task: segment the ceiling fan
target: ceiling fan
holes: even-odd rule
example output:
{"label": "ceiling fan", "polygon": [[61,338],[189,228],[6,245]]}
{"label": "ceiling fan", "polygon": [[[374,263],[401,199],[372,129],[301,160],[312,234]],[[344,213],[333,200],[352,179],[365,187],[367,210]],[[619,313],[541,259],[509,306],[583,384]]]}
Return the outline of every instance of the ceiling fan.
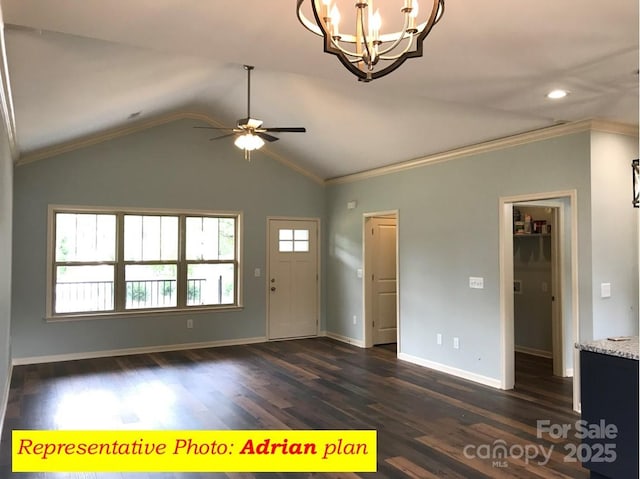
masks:
{"label": "ceiling fan", "polygon": [[230,131],[230,133],[211,138],[210,141],[229,137],[236,136],[235,145],[239,148],[244,150],[244,155],[246,160],[250,160],[250,155],[251,151],[261,148],[266,142],[273,142],[280,139],[266,132],[289,132],[302,133],[306,132],[306,128],[302,127],[262,127],[263,121],[252,118],[250,113],[251,97],[251,72],[255,66],[244,65],[244,68],[247,72],[247,116],[238,120],[235,128],[225,127],[195,126],[194,128],[221,130],[225,130]]}

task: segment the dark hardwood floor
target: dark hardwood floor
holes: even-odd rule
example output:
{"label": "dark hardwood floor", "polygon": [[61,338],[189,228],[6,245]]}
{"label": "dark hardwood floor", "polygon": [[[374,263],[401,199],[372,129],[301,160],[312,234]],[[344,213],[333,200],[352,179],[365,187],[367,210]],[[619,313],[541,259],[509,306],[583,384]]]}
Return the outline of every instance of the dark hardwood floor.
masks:
{"label": "dark hardwood floor", "polygon": [[[577,463],[564,462],[566,441],[535,437],[537,419],[568,425],[580,418],[571,411],[571,380],[551,377],[548,362],[517,354],[517,387],[512,391],[500,391],[397,360],[391,348],[361,349],[323,338],[280,342],[14,367],[6,418],[0,444],[0,478],[158,478],[300,478],[309,477],[348,478],[588,478],[588,472]],[[308,474],[232,474],[94,474],[24,474],[10,473],[11,429],[376,429],[378,433],[378,469],[376,473]],[[493,459],[481,459],[470,454],[480,446],[493,447],[496,441],[504,441],[514,453],[498,466]],[[525,447],[545,450],[528,462],[517,455]],[[544,452],[553,449],[549,462],[542,466]]]}

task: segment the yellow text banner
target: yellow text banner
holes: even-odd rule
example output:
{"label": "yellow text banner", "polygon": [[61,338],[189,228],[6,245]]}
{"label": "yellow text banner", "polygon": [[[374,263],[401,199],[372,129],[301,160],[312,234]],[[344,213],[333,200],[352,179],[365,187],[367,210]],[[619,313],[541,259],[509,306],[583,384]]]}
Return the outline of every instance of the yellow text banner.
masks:
{"label": "yellow text banner", "polygon": [[260,430],[207,431],[203,430],[185,431],[69,431],[13,430],[12,435],[12,471],[17,472],[376,472],[377,447],[375,430]]}

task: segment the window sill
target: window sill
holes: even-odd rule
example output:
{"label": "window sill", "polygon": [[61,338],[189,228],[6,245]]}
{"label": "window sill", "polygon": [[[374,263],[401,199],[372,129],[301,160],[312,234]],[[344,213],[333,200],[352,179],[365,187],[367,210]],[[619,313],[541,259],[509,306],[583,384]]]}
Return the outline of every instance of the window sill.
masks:
{"label": "window sill", "polygon": [[48,315],[43,319],[47,322],[57,322],[78,321],[104,319],[129,319],[137,317],[146,317],[155,315],[166,316],[190,314],[196,314],[226,312],[241,311],[244,309],[243,305],[228,305],[230,306],[210,307],[195,307],[175,309],[130,310],[132,311],[118,312],[82,313],[76,313],[57,315]]}

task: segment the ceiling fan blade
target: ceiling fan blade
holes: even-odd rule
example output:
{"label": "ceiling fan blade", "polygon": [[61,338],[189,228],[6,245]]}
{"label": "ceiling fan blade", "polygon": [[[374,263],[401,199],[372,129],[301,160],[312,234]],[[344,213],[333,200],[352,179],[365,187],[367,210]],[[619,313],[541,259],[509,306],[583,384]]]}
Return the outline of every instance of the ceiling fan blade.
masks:
{"label": "ceiling fan blade", "polygon": [[265,126],[264,130],[266,131],[273,132],[298,132],[302,133],[306,132],[306,128],[302,127],[276,127],[266,128]]}
{"label": "ceiling fan blade", "polygon": [[209,141],[217,140],[233,136],[235,136],[236,133],[230,133],[228,134],[227,134],[215,137],[209,139]]}
{"label": "ceiling fan blade", "polygon": [[276,137],[268,134],[264,132],[258,132],[255,132],[255,134],[264,140],[269,142],[273,142],[278,140],[279,138]]}
{"label": "ceiling fan blade", "polygon": [[202,126],[195,126],[192,128],[204,129],[223,130],[232,130],[235,128],[227,127],[220,127]]}

